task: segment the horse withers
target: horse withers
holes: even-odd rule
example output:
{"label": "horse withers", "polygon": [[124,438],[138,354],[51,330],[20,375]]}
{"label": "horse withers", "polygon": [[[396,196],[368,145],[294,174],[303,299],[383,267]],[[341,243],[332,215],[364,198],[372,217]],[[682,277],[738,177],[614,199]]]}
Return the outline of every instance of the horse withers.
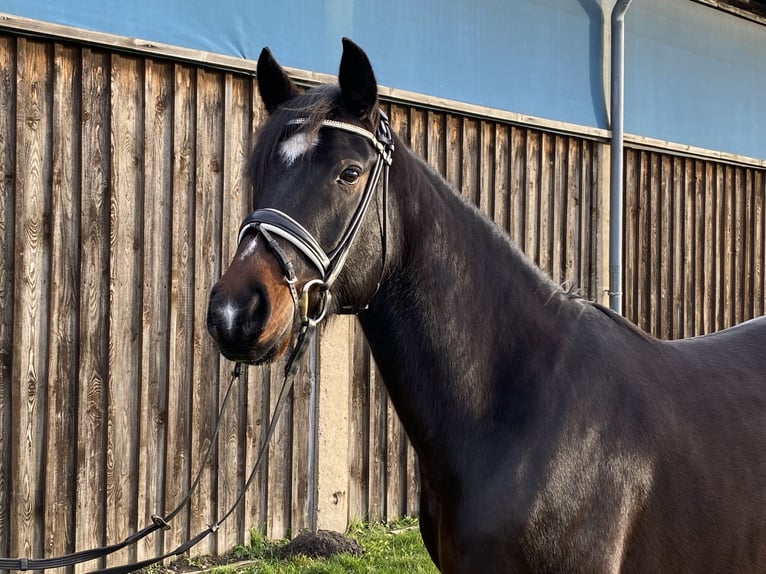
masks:
{"label": "horse withers", "polygon": [[378,107],[376,78],[364,51],[345,39],[337,86],[322,86],[300,93],[266,48],[258,59],[257,80],[269,116],[258,135],[248,168],[255,210],[244,223],[235,257],[209,297],[208,328],[224,357],[254,364],[274,360],[292,347],[300,325],[330,313],[357,313],[394,405],[416,451],[421,471],[420,525],[424,543],[439,570],[450,573],[573,572],[766,572],[766,318],[756,319],[712,335],[677,341],[658,341],[601,306],[571,296],[545,276],[494,226],[389,131],[387,120]]}

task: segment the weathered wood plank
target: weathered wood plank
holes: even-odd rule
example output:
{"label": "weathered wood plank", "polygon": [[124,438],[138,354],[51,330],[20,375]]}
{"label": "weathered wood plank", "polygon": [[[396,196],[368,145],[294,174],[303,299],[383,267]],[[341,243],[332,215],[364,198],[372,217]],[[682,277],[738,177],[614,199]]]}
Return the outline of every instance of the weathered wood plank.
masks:
{"label": "weathered wood plank", "polygon": [[350,391],[349,432],[349,518],[365,520],[368,516],[369,496],[369,428],[370,424],[369,379],[371,357],[364,335],[358,322],[354,322],[353,334],[352,367],[352,387]]}
{"label": "weathered wood plank", "polygon": [[588,297],[597,302],[608,303],[609,265],[608,244],[609,204],[608,181],[606,167],[609,163],[609,147],[605,144],[582,142],[581,173],[579,183],[580,240],[582,261],[579,265],[583,288]]}
{"label": "weathered wood plank", "polygon": [[661,199],[658,208],[660,221],[659,230],[659,254],[661,259],[659,263],[660,297],[661,307],[658,311],[658,317],[657,321],[659,337],[667,340],[672,338],[672,314],[675,304],[672,296],[673,286],[673,253],[672,248],[674,240],[673,209],[672,159],[668,156],[659,156],[660,195]]}
{"label": "weathered wood plank", "polygon": [[[556,203],[555,190],[555,167],[553,159],[556,153],[555,144],[555,136],[543,132],[541,137],[538,187],[536,191],[537,195],[537,210],[533,215],[538,235],[538,243],[535,262],[541,269],[558,283],[562,278],[553,276],[553,256],[554,246],[552,240],[555,210],[559,207]],[[556,248],[560,247],[561,243],[557,243]]]}
{"label": "weathered wood plank", "polygon": [[389,398],[386,402],[386,439],[385,466],[386,479],[385,512],[386,520],[392,520],[403,515],[405,504],[404,496],[405,488],[402,478],[406,463],[406,458],[402,457],[401,447],[404,433],[397,415]]}
{"label": "weathered wood plank", "polygon": [[[81,170],[81,227],[79,323],[79,387],[77,411],[77,450],[75,521],[75,545],[78,550],[106,544],[106,516],[105,493],[106,459],[108,352],[109,254],[109,180],[110,176],[109,93],[110,60],[107,54],[82,48],[82,88],[81,105],[82,113],[81,152],[82,164],[89,167]],[[85,572],[104,565],[103,559],[77,567],[76,572]]]}
{"label": "weathered wood plank", "polygon": [[485,121],[480,121],[478,130],[479,146],[474,168],[477,173],[478,197],[477,204],[482,211],[492,220],[494,213],[495,183],[494,178],[495,168],[494,164],[495,158],[494,147],[495,149],[495,125]]}
{"label": "weathered wood plank", "polygon": [[542,136],[541,132],[531,130],[527,133],[525,154],[526,164],[525,177],[521,200],[524,212],[523,239],[520,245],[525,252],[533,261],[538,262],[540,258],[539,248],[540,244],[539,237],[539,215],[541,156],[541,142]]}
{"label": "weathered wood plank", "polygon": [[[110,258],[108,418],[106,494],[107,498],[107,540],[114,542],[122,540],[137,529],[138,434],[141,340],[141,268],[143,235],[141,225],[143,206],[143,62],[139,58],[116,55],[112,56],[110,92],[111,99],[110,118],[111,137]],[[118,564],[136,560],[136,549],[132,547],[108,557],[107,564]]]}
{"label": "weathered wood plank", "polygon": [[445,125],[446,121],[444,113],[437,113],[430,110],[426,112],[427,146],[425,160],[438,172],[445,177],[448,175],[446,171],[447,166],[446,153],[449,135],[445,133],[446,129]]}
{"label": "weathered wood plank", "polygon": [[[192,534],[202,531],[217,515],[216,466],[218,462],[218,452],[214,444],[211,455],[203,465],[201,458],[207,450],[210,443],[219,405],[219,356],[204,328],[209,290],[220,275],[223,147],[223,73],[196,69],[196,144],[194,203],[194,226],[195,248],[194,271],[194,377],[192,393],[192,405],[193,411],[191,449],[192,461],[191,466],[194,471],[203,466],[202,477],[193,498],[190,526]],[[209,536],[195,548],[194,554],[214,554],[217,549],[215,536]]]}
{"label": "weathered wood plank", "polygon": [[[142,292],[140,406],[139,430],[140,434],[138,495],[137,506],[139,527],[150,523],[152,514],[163,515],[165,507],[166,457],[168,418],[168,356],[171,345],[169,337],[169,314],[173,195],[173,172],[167,167],[173,164],[173,67],[171,63],[146,60],[144,73],[143,98],[145,108],[143,149],[144,179],[142,183],[145,195],[143,222]],[[162,554],[163,530],[141,541],[137,548],[138,559]]]}
{"label": "weathered wood plank", "polygon": [[692,160],[685,160],[684,165],[684,192],[686,199],[684,210],[684,220],[686,224],[684,242],[686,246],[687,269],[684,275],[684,327],[683,336],[688,337],[694,334],[694,311],[695,307],[694,290],[695,256],[696,238],[694,234],[695,220],[695,213],[697,201],[696,175],[694,169],[696,163]]}
{"label": "weathered wood plank", "polygon": [[444,151],[443,155],[441,149],[436,150],[436,156],[432,155],[435,151],[429,147],[429,158],[436,157],[436,163],[430,162],[454,188],[465,195],[462,191],[462,160],[464,152],[461,135],[463,130],[462,118],[458,115],[447,113],[439,116],[433,115],[434,121],[438,118],[439,124],[432,126],[429,121],[429,128],[433,128],[438,133],[442,131],[443,123]]}
{"label": "weathered wood plank", "polygon": [[[455,135],[459,142],[458,146],[461,151],[459,158],[447,156],[448,165],[455,164],[455,169],[459,172],[458,189],[463,197],[478,207],[480,206],[478,172],[477,163],[477,157],[480,151],[477,121],[472,119],[463,119],[461,128],[455,128],[461,131]],[[450,133],[450,141],[454,135]]]}
{"label": "weathered wood plank", "polygon": [[74,551],[74,506],[69,503],[75,496],[76,421],[77,373],[77,353],[80,251],[80,100],[71,96],[80,92],[80,49],[56,44],[54,48],[53,70],[51,227],[52,231],[51,254],[51,289],[49,333],[49,375],[48,396],[45,492],[45,552],[48,557]]}
{"label": "weathered wood plank", "polygon": [[661,246],[662,238],[660,231],[660,224],[662,215],[660,211],[662,204],[659,155],[655,153],[647,154],[648,179],[650,198],[650,203],[648,211],[648,241],[649,245],[647,266],[649,286],[647,285],[648,304],[647,313],[647,327],[650,333],[659,336],[659,314],[662,305],[662,301],[660,293],[661,279],[660,273],[662,258]]}
{"label": "weathered wood plank", "polygon": [[766,311],[766,193],[766,179],[763,172],[757,171],[754,174],[754,200],[753,204],[754,222],[754,233],[753,237],[754,251],[753,282],[753,293],[754,307],[753,312],[755,316],[762,316]]}
{"label": "weathered wood plank", "polygon": [[[194,321],[194,287],[195,227],[194,195],[196,167],[195,145],[196,129],[196,76],[192,67],[174,64],[171,99],[173,124],[172,130],[173,160],[172,164],[171,247],[169,282],[168,334],[170,342],[168,355],[167,434],[165,485],[165,512],[171,511],[184,499],[190,486],[192,469],[191,432],[193,410],[191,393],[193,372]],[[189,538],[190,509],[187,504],[175,517],[172,529],[163,533],[165,549],[175,548]]]}
{"label": "weathered wood plank", "polygon": [[16,135],[17,141],[16,172],[17,182],[15,202],[13,351],[11,383],[11,407],[15,422],[11,430],[12,457],[11,466],[17,475],[13,478],[14,506],[11,511],[10,532],[10,550],[12,555],[40,557],[45,549],[43,543],[45,470],[44,465],[47,368],[47,339],[46,324],[49,311],[50,251],[49,231],[51,159],[50,155],[51,125],[52,52],[50,43],[19,38],[17,57],[17,112]]}
{"label": "weathered wood plank", "polygon": [[[292,398],[295,393],[291,392],[278,422],[269,446],[268,482],[267,503],[267,535],[271,538],[276,539],[285,537],[289,529],[291,483],[291,468],[292,428],[290,423],[293,411]],[[282,375],[284,367],[280,361],[270,366],[270,404],[269,415],[273,412],[283,381]]]}
{"label": "weathered wood plank", "polygon": [[510,233],[510,218],[508,197],[510,188],[510,153],[509,144],[510,130],[509,126],[502,124],[496,124],[495,131],[493,187],[494,193],[492,214],[495,223],[508,234]]}
{"label": "weathered wood plank", "polygon": [[5,429],[0,435],[0,555],[10,556],[12,493],[15,476],[11,468],[12,432],[12,405],[10,393],[12,381],[13,329],[14,303],[13,298],[14,282],[15,188],[16,122],[16,38],[0,35],[0,135],[0,213],[0,301],[4,302],[0,310],[0,428]]}
{"label": "weathered wood plank", "polygon": [[732,325],[744,321],[744,304],[746,293],[744,277],[745,269],[746,235],[744,231],[747,227],[745,203],[746,197],[746,183],[742,167],[736,167],[735,172],[732,223],[733,227],[732,262],[732,287],[733,291],[732,306]]}
{"label": "weathered wood plank", "polygon": [[695,187],[695,211],[693,216],[694,226],[694,232],[693,255],[690,261],[694,278],[693,295],[694,306],[693,329],[693,334],[701,334],[704,327],[702,321],[702,307],[704,300],[704,287],[705,283],[704,270],[704,258],[705,230],[704,225],[708,179],[704,162],[694,161],[694,167],[695,173],[694,177]]}
{"label": "weathered wood plank", "polygon": [[524,227],[524,220],[525,216],[524,205],[526,173],[526,142],[527,130],[516,126],[511,126],[510,156],[509,219],[509,232],[512,239],[519,247],[523,249]]}
{"label": "weathered wood plank", "polygon": [[371,362],[370,383],[370,394],[369,398],[370,404],[369,451],[370,455],[369,468],[369,496],[368,519],[372,522],[385,521],[386,498],[386,480],[385,465],[386,459],[385,455],[387,446],[386,441],[387,435],[386,431],[387,425],[387,403],[388,397],[380,374],[376,367]]}
{"label": "weathered wood plank", "polygon": [[754,176],[753,172],[745,171],[744,176],[744,187],[742,193],[744,220],[742,227],[742,239],[743,249],[741,275],[742,283],[742,292],[741,311],[743,320],[753,318],[754,314],[753,281],[755,264],[753,239],[755,235],[754,206],[754,199],[753,190]]}
{"label": "weathered wood plank", "polygon": [[[250,147],[250,124],[252,100],[251,90],[252,85],[249,79],[225,74],[223,81],[223,139],[222,143],[223,173],[221,248],[219,273],[223,271],[235,253],[238,228],[248,209],[249,195],[244,179],[245,165]],[[245,481],[245,447],[246,395],[247,387],[244,381],[240,381],[224,412],[218,442],[219,459],[218,472],[218,516],[227,511],[234,502]],[[217,532],[218,546],[221,552],[229,551],[234,545],[245,542],[245,505],[240,505]],[[220,387],[219,404],[223,402],[233,365],[230,361],[221,360],[219,372]]]}
{"label": "weathered wood plank", "polygon": [[623,210],[624,223],[623,260],[623,295],[624,315],[633,322],[638,324],[637,306],[638,282],[637,284],[638,264],[637,229],[638,221],[638,207],[639,195],[636,188],[638,180],[637,172],[641,167],[637,165],[639,156],[637,151],[630,149],[625,149],[624,153],[625,157],[623,192],[624,197]]}
{"label": "weathered wood plank", "polygon": [[585,194],[591,193],[591,187],[583,187],[582,181],[584,168],[581,142],[573,138],[558,138],[557,164],[561,164],[560,171],[560,222],[557,220],[554,226],[556,239],[562,242],[564,247],[557,258],[561,265],[557,273],[569,284],[575,286],[585,297],[591,297],[588,278],[589,244],[584,242],[583,228],[590,224],[586,219],[589,215],[588,211],[582,211],[582,201]]}

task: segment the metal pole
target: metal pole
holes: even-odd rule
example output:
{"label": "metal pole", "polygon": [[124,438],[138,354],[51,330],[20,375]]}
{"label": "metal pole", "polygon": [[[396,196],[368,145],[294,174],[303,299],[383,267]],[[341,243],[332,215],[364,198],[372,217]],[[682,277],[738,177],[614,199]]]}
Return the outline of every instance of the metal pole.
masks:
{"label": "metal pole", "polygon": [[623,130],[624,114],[624,30],[625,14],[633,0],[617,0],[612,11],[611,58],[611,148],[610,204],[609,293],[610,308],[619,314],[623,313],[622,290],[623,216],[623,154],[624,134]]}

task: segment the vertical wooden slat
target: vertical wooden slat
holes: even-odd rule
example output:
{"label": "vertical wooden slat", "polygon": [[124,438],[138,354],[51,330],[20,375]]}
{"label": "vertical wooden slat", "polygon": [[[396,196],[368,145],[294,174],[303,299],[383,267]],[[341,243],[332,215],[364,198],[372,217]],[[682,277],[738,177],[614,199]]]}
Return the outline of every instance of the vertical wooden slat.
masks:
{"label": "vertical wooden slat", "polygon": [[406,458],[403,458],[401,449],[403,434],[400,423],[390,399],[386,398],[386,448],[384,464],[385,464],[386,482],[385,506],[384,513],[387,520],[392,520],[402,515],[404,504],[404,486],[402,480],[402,471],[406,466]]}
{"label": "vertical wooden slat", "polygon": [[753,238],[755,234],[753,211],[754,206],[753,185],[753,173],[745,170],[744,177],[744,185],[741,194],[743,204],[742,208],[744,215],[741,231],[742,251],[742,268],[740,269],[742,285],[741,304],[742,320],[754,318],[753,282],[755,267]]}
{"label": "vertical wooden slat", "polygon": [[525,185],[526,177],[526,142],[527,130],[516,126],[511,126],[510,160],[509,215],[509,234],[518,247],[523,248],[524,228],[525,223],[524,200],[526,193]]}
{"label": "vertical wooden slat", "polygon": [[353,351],[351,400],[349,418],[349,519],[366,519],[369,511],[369,476],[370,444],[369,440],[370,416],[371,405],[369,399],[369,378],[371,357],[363,333],[359,324],[355,322],[353,338]]}
{"label": "vertical wooden slat", "polygon": [[609,202],[607,167],[609,163],[609,148],[606,144],[590,142],[582,142],[582,165],[579,192],[580,247],[578,251],[583,257],[579,265],[583,285],[587,284],[586,296],[597,302],[604,303],[608,300],[609,268],[608,246]]}
{"label": "vertical wooden slat", "polygon": [[[445,134],[446,129],[445,125],[446,121],[444,113],[428,111],[426,115],[427,143],[427,147],[425,159],[437,172],[446,177],[447,158],[448,134]],[[456,185],[460,185],[458,181]]]}
{"label": "vertical wooden slat", "polygon": [[[464,143],[461,136],[463,132],[464,125],[462,116],[446,113],[448,114],[430,114],[429,128],[434,132],[429,132],[429,161],[445,178],[454,188],[465,195],[462,189],[463,184],[461,167],[464,154]],[[431,148],[431,133],[437,136],[432,140],[437,147]],[[440,141],[443,137],[443,150]]]}
{"label": "vertical wooden slat", "polygon": [[371,362],[370,381],[370,426],[369,431],[370,435],[369,444],[370,457],[369,466],[370,477],[369,492],[370,499],[369,503],[368,518],[371,522],[385,521],[386,495],[385,453],[387,446],[386,442],[387,434],[387,394],[381,377],[376,367]]}
{"label": "vertical wooden slat", "polygon": [[[304,530],[312,527],[313,517],[309,516],[310,508],[309,490],[314,486],[309,483],[310,475],[309,445],[311,441],[316,446],[316,434],[310,425],[312,380],[315,376],[307,354],[301,363],[294,385],[292,401],[291,441],[290,480],[288,485],[290,492],[288,498],[290,504],[286,510],[285,520],[288,525],[288,532],[292,537]],[[343,473],[346,469],[338,469],[338,474]]]}
{"label": "vertical wooden slat", "polygon": [[660,218],[659,237],[660,242],[658,251],[660,258],[658,265],[659,269],[660,308],[658,310],[658,337],[668,340],[672,338],[672,312],[675,306],[672,296],[673,284],[673,253],[672,249],[674,238],[673,215],[673,201],[672,162],[670,157],[661,155],[658,175],[661,199],[658,217]]}
{"label": "vertical wooden slat", "polygon": [[[537,187],[536,192],[538,202],[537,211],[534,215],[535,227],[538,231],[537,249],[535,262],[547,275],[552,276],[552,261],[554,247],[552,241],[554,218],[554,212],[557,207],[555,203],[555,183],[554,179],[555,171],[553,159],[555,152],[555,136],[547,133],[541,133],[538,189]],[[554,281],[559,282],[561,278],[553,277]]]}
{"label": "vertical wooden slat", "polygon": [[524,211],[523,240],[520,245],[527,255],[535,262],[539,262],[539,217],[541,154],[541,140],[543,136],[540,132],[531,130],[527,133],[525,154],[526,162],[526,167],[524,185],[521,199]]}
{"label": "vertical wooden slat", "polygon": [[743,167],[736,167],[735,172],[732,220],[733,229],[732,246],[732,325],[744,321],[745,283],[743,279],[745,268],[746,239],[744,231],[747,227],[745,204],[746,193]]}
{"label": "vertical wooden slat", "polygon": [[[246,213],[249,202],[249,196],[244,179],[245,164],[250,145],[249,141],[252,97],[250,93],[251,83],[245,78],[226,74],[224,78],[222,119],[223,131],[223,176],[221,245],[219,273],[223,271],[235,253],[238,227]],[[218,468],[218,518],[233,504],[245,481],[245,412],[247,383],[241,379],[224,411],[218,442],[219,461]],[[236,544],[244,542],[245,509],[241,504],[217,532],[219,552],[226,552]],[[219,372],[220,388],[219,403],[223,402],[229,384],[233,363],[222,359]]]}
{"label": "vertical wooden slat", "polygon": [[557,164],[561,164],[559,177],[561,178],[560,186],[560,224],[555,225],[555,237],[563,243],[556,261],[560,261],[560,270],[554,270],[562,279],[575,286],[587,297],[592,297],[587,279],[587,265],[582,264],[583,260],[587,262],[590,245],[583,240],[583,227],[589,224],[582,219],[581,204],[585,195],[591,193],[591,187],[582,187],[583,158],[582,153],[582,143],[574,138],[560,138],[557,148]]}
{"label": "vertical wooden slat", "polygon": [[647,232],[648,242],[647,258],[648,257],[646,270],[649,283],[647,287],[648,302],[647,313],[647,329],[649,333],[659,337],[659,313],[662,303],[659,290],[661,284],[659,272],[661,261],[661,250],[660,219],[661,215],[660,211],[662,204],[659,156],[655,152],[647,155],[648,183],[651,200],[648,211],[648,228]]}
{"label": "vertical wooden slat", "polygon": [[718,306],[720,310],[720,320],[717,326],[718,329],[724,329],[731,325],[731,307],[730,302],[732,267],[732,217],[734,193],[734,175],[731,165],[724,166],[723,196],[718,205],[720,212],[720,239],[718,255],[720,263]]}
{"label": "vertical wooden slat", "polygon": [[494,213],[495,183],[494,179],[495,169],[494,162],[496,157],[494,153],[495,143],[495,124],[485,121],[481,121],[479,125],[479,146],[474,168],[477,172],[478,194],[477,206],[492,220]]}
{"label": "vertical wooden slat", "polygon": [[[165,512],[171,511],[183,500],[190,486],[192,468],[191,429],[193,414],[191,400],[193,347],[195,327],[194,318],[194,302],[195,230],[194,195],[196,164],[195,148],[196,120],[196,77],[192,67],[173,64],[172,95],[168,103],[172,106],[172,153],[171,251],[169,275],[169,294],[168,325],[169,339],[167,404],[168,420],[165,484]],[[187,505],[177,515],[172,529],[163,533],[166,550],[174,548],[189,538],[190,509]]]}
{"label": "vertical wooden slat", "polygon": [[502,124],[495,124],[495,132],[493,190],[494,195],[493,202],[493,218],[496,224],[508,234],[510,233],[509,195],[510,191],[510,145],[509,141],[510,131],[509,126]]}
{"label": "vertical wooden slat", "polygon": [[708,164],[704,172],[705,184],[703,195],[700,199],[702,204],[697,207],[704,213],[704,220],[700,222],[703,227],[704,244],[697,246],[701,267],[695,271],[701,273],[701,283],[702,294],[699,304],[699,313],[702,332],[712,332],[714,328],[715,285],[712,280],[716,259],[718,255],[715,243],[715,219],[716,215],[715,202],[717,195],[717,190],[714,166]]}
{"label": "vertical wooden slat", "polygon": [[[81,549],[104,545],[106,541],[106,511],[105,498],[106,456],[108,353],[109,251],[110,198],[109,93],[110,60],[105,53],[82,48],[82,69],[81,200],[81,225],[79,325],[79,387],[77,411],[78,448],[77,455],[77,482],[75,512],[75,547]],[[104,565],[104,559],[75,568],[79,573]]]}
{"label": "vertical wooden slat", "polygon": [[[172,141],[173,68],[171,64],[147,60],[145,66],[143,94],[145,124],[143,146],[144,177],[143,186],[145,193],[143,224],[143,279],[139,434],[140,438],[138,496],[137,506],[139,526],[150,523],[152,514],[164,515],[166,446],[168,413],[168,356],[171,345],[169,338],[169,317],[170,281],[172,192],[173,172],[166,167],[172,165],[173,152]],[[163,530],[154,535],[141,541],[137,549],[139,559],[161,554]]]}
{"label": "vertical wooden slat", "polygon": [[50,323],[48,327],[50,340],[48,373],[51,383],[48,387],[47,440],[45,495],[45,550],[47,557],[70,553],[74,548],[74,507],[70,503],[75,493],[74,473],[76,451],[75,428],[78,386],[77,375],[78,295],[80,283],[79,268],[80,224],[80,165],[78,152],[80,148],[80,101],[71,95],[80,93],[79,49],[55,45],[54,53],[53,95],[51,220],[52,234]]}
{"label": "vertical wooden slat", "polygon": [[51,133],[51,47],[49,43],[19,38],[18,42],[17,79],[18,109],[16,129],[17,145],[16,169],[15,230],[13,349],[11,384],[11,400],[14,423],[11,430],[12,457],[10,463],[16,474],[13,480],[14,506],[11,513],[10,534],[11,554],[23,556],[42,556],[43,544],[45,473],[44,475],[46,392],[47,317],[48,311],[50,238],[49,234],[51,158],[49,152]]}
{"label": "vertical wooden slat", "polygon": [[0,310],[0,428],[5,429],[0,435],[0,555],[10,556],[11,520],[11,493],[15,479],[11,466],[12,434],[12,405],[10,393],[12,382],[12,361],[14,342],[13,322],[14,310],[13,294],[14,286],[15,184],[16,122],[16,41],[13,37],[0,36],[0,131],[3,135],[0,139],[0,301],[4,302]]}
{"label": "vertical wooden slat", "polygon": [[753,237],[754,265],[752,270],[753,274],[753,295],[754,305],[753,312],[754,316],[762,316],[766,311],[766,205],[766,179],[762,171],[755,171],[754,176],[754,195],[753,210],[754,228]]}
{"label": "vertical wooden slat", "polygon": [[[138,434],[141,334],[140,314],[135,311],[142,306],[141,280],[143,185],[142,161],[143,127],[143,67],[140,58],[113,55],[111,74],[111,212],[110,257],[108,427],[107,462],[107,539],[112,542],[122,540],[137,529],[137,459],[139,446],[135,440]],[[114,554],[107,560],[110,565],[136,560],[135,547]]]}
{"label": "vertical wooden slat", "polygon": [[[220,237],[221,221],[223,149],[222,120],[222,73],[198,69],[196,75],[196,146],[194,204],[195,247],[194,282],[194,376],[192,400],[193,413],[191,450],[194,473],[202,464],[201,458],[209,447],[218,410],[219,386],[219,356],[204,328],[209,290],[220,275]],[[194,494],[190,525],[192,534],[202,531],[217,516],[217,475],[215,469],[219,457],[214,444],[212,453],[205,463],[200,483]],[[209,536],[197,546],[196,552],[204,554],[216,552],[215,536]]]}
{"label": "vertical wooden slat", "polygon": [[685,220],[684,215],[684,199],[685,195],[683,163],[682,159],[678,157],[673,157],[671,166],[672,186],[672,210],[673,214],[672,227],[673,238],[672,243],[672,257],[673,265],[671,318],[672,328],[671,338],[676,339],[682,337],[683,313],[683,282],[685,266],[684,239]]}
{"label": "vertical wooden slat", "polygon": [[458,190],[463,197],[475,205],[479,206],[479,192],[478,171],[476,163],[479,150],[478,130],[477,121],[472,119],[464,119],[462,123],[462,134],[457,135],[461,151],[460,158],[448,157],[448,166],[455,162],[460,173]]}
{"label": "vertical wooden slat", "polygon": [[[267,535],[271,538],[282,538],[286,535],[289,528],[289,521],[291,502],[290,498],[291,464],[291,427],[289,422],[292,418],[292,400],[287,400],[283,412],[277,425],[269,447],[267,518]],[[283,365],[279,362],[269,366],[270,378],[270,401],[269,416],[273,412],[282,384]]]}
{"label": "vertical wooden slat", "polygon": [[638,218],[638,207],[637,172],[639,168],[637,164],[638,152],[630,149],[625,149],[625,164],[623,185],[624,189],[624,207],[623,246],[624,252],[623,259],[624,265],[622,289],[623,293],[624,311],[625,316],[634,323],[638,324],[637,307],[636,301],[638,290],[637,278],[638,270],[638,247],[636,239],[636,230]]}

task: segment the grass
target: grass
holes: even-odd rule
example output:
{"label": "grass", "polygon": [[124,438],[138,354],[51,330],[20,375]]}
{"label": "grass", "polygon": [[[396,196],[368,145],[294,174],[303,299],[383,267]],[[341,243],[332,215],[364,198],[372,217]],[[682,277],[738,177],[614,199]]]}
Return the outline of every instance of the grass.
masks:
{"label": "grass", "polygon": [[341,554],[328,559],[313,559],[303,556],[281,559],[275,558],[281,547],[287,544],[286,540],[275,542],[266,541],[258,531],[252,530],[249,544],[235,548],[233,554],[238,562],[207,568],[204,572],[214,574],[339,574],[362,573],[399,574],[438,574],[425,548],[415,518],[406,518],[387,525],[380,524],[368,525],[359,523],[351,525],[345,535],[355,540],[365,551],[361,556]]}

